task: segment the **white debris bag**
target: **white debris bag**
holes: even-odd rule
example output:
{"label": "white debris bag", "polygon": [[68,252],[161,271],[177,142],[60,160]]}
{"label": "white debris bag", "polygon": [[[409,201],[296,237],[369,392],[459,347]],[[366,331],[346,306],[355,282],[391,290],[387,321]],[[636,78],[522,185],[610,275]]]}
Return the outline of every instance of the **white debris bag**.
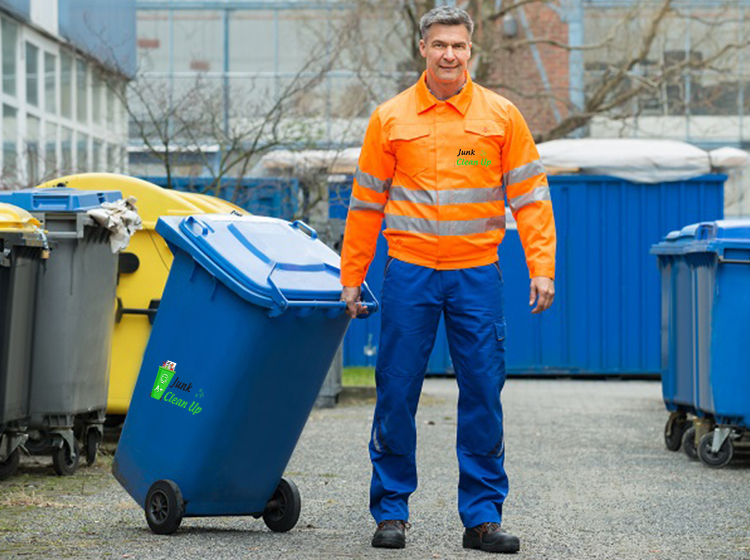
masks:
{"label": "white debris bag", "polygon": [[97,223],[111,232],[110,241],[112,253],[117,253],[127,248],[131,237],[138,230],[142,229],[142,219],[138,214],[135,204],[137,199],[133,196],[113,202],[102,203],[100,207],[90,210],[86,213],[93,218]]}

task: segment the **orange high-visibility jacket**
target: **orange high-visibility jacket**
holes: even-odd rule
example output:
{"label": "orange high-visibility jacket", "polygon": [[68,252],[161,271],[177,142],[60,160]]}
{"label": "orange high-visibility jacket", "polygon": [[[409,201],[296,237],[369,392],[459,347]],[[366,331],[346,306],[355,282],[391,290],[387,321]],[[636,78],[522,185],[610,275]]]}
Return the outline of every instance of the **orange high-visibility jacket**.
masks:
{"label": "orange high-visibility jacket", "polygon": [[438,101],[427,88],[424,74],[415,85],[378,107],[372,115],[365,137],[355,176],[343,243],[341,281],[343,286],[360,286],[374,255],[384,214],[390,256],[410,263],[441,270],[467,268],[491,264],[497,260],[497,248],[505,233],[505,196],[509,202],[525,252],[530,275],[554,278],[556,234],[547,178],[529,129],[517,108],[501,96],[473,83],[467,73],[467,81],[460,93],[445,101]]}

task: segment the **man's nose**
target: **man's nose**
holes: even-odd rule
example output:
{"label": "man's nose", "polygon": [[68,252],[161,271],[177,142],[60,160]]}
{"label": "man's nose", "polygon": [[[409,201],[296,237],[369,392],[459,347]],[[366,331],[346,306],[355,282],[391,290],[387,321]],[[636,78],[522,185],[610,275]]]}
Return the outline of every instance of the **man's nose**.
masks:
{"label": "man's nose", "polygon": [[448,46],[445,52],[444,57],[444,58],[449,59],[453,59],[454,57],[454,53],[452,49],[452,47]]}

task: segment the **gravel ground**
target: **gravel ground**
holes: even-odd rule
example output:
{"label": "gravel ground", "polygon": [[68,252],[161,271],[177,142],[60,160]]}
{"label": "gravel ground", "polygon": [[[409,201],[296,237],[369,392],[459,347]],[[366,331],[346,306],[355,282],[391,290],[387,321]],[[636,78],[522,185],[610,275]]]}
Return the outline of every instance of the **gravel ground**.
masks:
{"label": "gravel ground", "polygon": [[[507,466],[512,489],[505,508],[505,528],[522,539],[521,559],[750,559],[750,461],[737,460],[724,470],[712,470],[664,448],[662,431],[666,418],[659,383],[640,381],[509,380],[503,395],[506,419]],[[459,559],[487,557],[486,553],[461,549],[461,529],[456,507],[457,464],[454,453],[456,388],[452,379],[431,379],[426,382],[419,415],[419,445],[420,487],[411,500],[412,526],[405,551],[374,550],[368,546],[374,526],[368,512],[369,459],[366,452],[373,402],[357,401],[313,413],[287,471],[302,491],[303,511],[297,527],[288,534],[271,534],[260,520],[249,518],[186,518],[177,534],[163,538],[149,532],[142,512],[109,474],[111,455],[101,457],[96,468],[82,468],[71,478],[57,478],[48,458],[24,458],[18,475],[0,484],[0,557],[155,558],[260,558],[264,559],[395,558]]]}

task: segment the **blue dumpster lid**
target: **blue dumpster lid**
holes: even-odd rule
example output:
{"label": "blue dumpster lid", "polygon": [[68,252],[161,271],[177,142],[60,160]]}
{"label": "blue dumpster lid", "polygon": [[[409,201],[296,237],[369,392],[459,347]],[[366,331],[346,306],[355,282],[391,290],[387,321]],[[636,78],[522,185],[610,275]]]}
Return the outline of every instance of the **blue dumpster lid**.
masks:
{"label": "blue dumpster lid", "polygon": [[188,253],[243,298],[265,307],[286,306],[289,301],[303,301],[309,303],[339,301],[341,292],[340,275],[340,257],[318,239],[315,231],[301,222],[292,223],[279,219],[256,216],[241,216],[218,214],[208,214],[185,217],[160,217],[155,230],[169,242]]}
{"label": "blue dumpster lid", "polygon": [[731,220],[722,220],[692,224],[671,232],[659,243],[654,245],[651,250],[652,254],[662,255],[706,252],[717,253],[721,256],[726,248],[745,248],[750,249],[750,219],[735,219]]}
{"label": "blue dumpster lid", "polygon": [[113,202],[123,198],[120,191],[87,191],[64,187],[56,187],[54,188],[32,188],[13,191],[0,192],[0,202],[14,205],[30,212],[84,212],[97,207],[106,202]]}

